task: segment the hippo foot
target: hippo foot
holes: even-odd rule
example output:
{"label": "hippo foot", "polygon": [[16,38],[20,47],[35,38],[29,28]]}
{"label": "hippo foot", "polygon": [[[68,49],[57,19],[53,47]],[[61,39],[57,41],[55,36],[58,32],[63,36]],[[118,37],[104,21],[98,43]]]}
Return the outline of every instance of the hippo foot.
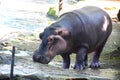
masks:
{"label": "hippo foot", "polygon": [[65,69],[69,69],[69,67],[70,65],[66,63],[63,63],[63,64],[62,68]]}
{"label": "hippo foot", "polygon": [[86,66],[88,66],[88,62],[86,60],[85,65]]}
{"label": "hippo foot", "polygon": [[78,70],[82,70],[85,69],[85,64],[75,64],[74,69]]}
{"label": "hippo foot", "polygon": [[100,64],[97,62],[95,63],[91,63],[90,68],[100,68]]}

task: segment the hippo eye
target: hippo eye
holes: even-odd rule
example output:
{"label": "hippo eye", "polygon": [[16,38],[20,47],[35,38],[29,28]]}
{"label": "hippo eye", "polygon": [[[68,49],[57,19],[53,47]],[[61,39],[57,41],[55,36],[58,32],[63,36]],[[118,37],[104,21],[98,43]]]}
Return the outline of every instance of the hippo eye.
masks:
{"label": "hippo eye", "polygon": [[54,38],[51,36],[47,39],[48,41],[48,43],[53,43],[54,42]]}
{"label": "hippo eye", "polygon": [[54,39],[50,38],[49,37],[48,42],[52,42],[53,40]]}

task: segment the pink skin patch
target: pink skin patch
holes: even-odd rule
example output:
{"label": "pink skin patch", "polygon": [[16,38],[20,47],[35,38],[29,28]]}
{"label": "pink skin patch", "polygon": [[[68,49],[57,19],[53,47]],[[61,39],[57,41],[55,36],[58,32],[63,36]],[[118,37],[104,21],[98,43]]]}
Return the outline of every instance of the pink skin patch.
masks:
{"label": "pink skin patch", "polygon": [[102,29],[102,31],[106,32],[107,28],[109,23],[106,17],[104,15],[104,23]]}

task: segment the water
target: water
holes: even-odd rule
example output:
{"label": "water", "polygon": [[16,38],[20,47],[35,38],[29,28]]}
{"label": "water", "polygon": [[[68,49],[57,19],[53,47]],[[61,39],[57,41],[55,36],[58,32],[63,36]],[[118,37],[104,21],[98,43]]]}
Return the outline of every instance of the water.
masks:
{"label": "water", "polygon": [[40,17],[40,13],[31,12],[25,11],[13,11],[7,10],[4,10],[0,11],[0,25],[4,25],[8,27],[14,28],[23,29],[30,31],[36,30],[35,29],[40,27],[44,27],[45,23],[44,23],[39,20],[43,17],[45,17],[45,15],[42,15],[42,17]]}
{"label": "water", "polygon": [[39,28],[39,29],[43,29],[48,23],[48,18],[46,16],[46,12],[48,11],[49,7],[50,4],[46,3],[48,1],[44,0],[0,0],[0,26],[4,26],[12,28],[16,28],[22,30],[20,29],[25,30],[30,32],[34,31]]}

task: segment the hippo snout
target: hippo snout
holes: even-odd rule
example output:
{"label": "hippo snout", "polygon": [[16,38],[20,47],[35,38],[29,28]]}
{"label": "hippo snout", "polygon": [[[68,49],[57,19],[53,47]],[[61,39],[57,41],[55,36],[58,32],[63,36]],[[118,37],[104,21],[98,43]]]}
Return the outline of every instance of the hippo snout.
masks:
{"label": "hippo snout", "polygon": [[50,58],[44,55],[40,55],[37,50],[36,52],[35,50],[33,57],[33,61],[38,62],[43,64],[47,64],[51,61]]}

